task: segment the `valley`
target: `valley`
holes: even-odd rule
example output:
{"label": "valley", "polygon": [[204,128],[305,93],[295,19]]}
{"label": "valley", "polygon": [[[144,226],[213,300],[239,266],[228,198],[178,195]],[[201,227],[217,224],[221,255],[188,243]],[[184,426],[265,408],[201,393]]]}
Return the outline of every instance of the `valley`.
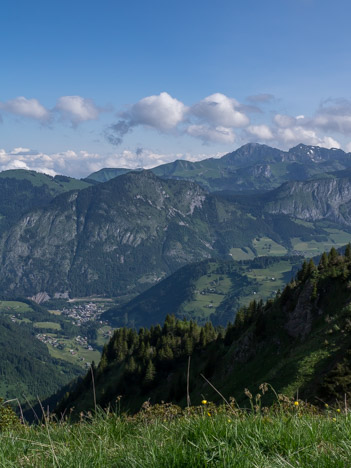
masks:
{"label": "valley", "polygon": [[[286,152],[263,145],[249,144],[220,158],[193,163],[178,161],[146,171],[106,168],[80,181],[62,176],[52,177],[25,170],[13,170],[0,173],[0,235],[0,318],[20,336],[24,334],[31,344],[28,349],[38,355],[38,345],[43,351],[43,358],[60,369],[62,380],[50,388],[52,393],[75,376],[83,375],[93,362],[96,366],[113,335],[114,329],[152,327],[163,323],[170,314],[178,320],[195,321],[200,327],[210,322],[216,327],[236,322],[252,303],[261,304],[275,299],[296,276],[304,258],[314,257],[318,263],[321,254],[332,249],[343,249],[351,240],[351,192],[350,155],[343,152],[299,145]],[[16,376],[9,368],[6,396],[14,396]],[[37,393],[28,375],[29,395]]]}

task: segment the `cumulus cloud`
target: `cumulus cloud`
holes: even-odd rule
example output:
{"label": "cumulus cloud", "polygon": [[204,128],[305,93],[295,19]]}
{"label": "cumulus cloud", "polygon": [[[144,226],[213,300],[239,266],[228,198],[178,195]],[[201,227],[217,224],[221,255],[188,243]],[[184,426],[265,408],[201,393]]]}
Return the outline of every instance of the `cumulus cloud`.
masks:
{"label": "cumulus cloud", "polygon": [[351,133],[351,101],[346,99],[330,99],[323,102],[319,109],[317,111],[313,121],[315,127],[328,131],[334,131],[346,135]]}
{"label": "cumulus cloud", "polygon": [[299,126],[295,126],[288,128],[279,128],[276,135],[277,140],[288,145],[292,146],[296,144],[301,143],[329,148],[340,148],[341,146],[339,142],[333,138],[328,136],[320,136],[313,130],[309,129]]}
{"label": "cumulus cloud", "polygon": [[45,121],[49,119],[51,113],[36,99],[28,99],[22,96],[6,102],[0,102],[0,109],[4,110],[4,111],[18,116],[30,118],[41,121]]}
{"label": "cumulus cloud", "polygon": [[82,122],[92,120],[98,119],[101,110],[96,106],[92,100],[84,98],[80,96],[75,95],[73,96],[63,96],[58,99],[55,108],[56,111],[60,113],[61,117],[68,120],[75,126]]}
{"label": "cumulus cloud", "polygon": [[0,102],[0,111],[22,117],[33,119],[41,122],[42,123],[46,122],[54,123],[55,116],[59,116],[60,120],[67,120],[72,123],[73,126],[77,126],[79,123],[90,120],[97,120],[103,109],[97,107],[92,100],[84,98],[80,96],[63,96],[58,99],[55,107],[52,109],[45,108],[37,99],[28,99],[22,96],[5,102]]}
{"label": "cumulus cloud", "polygon": [[237,100],[228,97],[220,93],[215,93],[202,100],[191,108],[191,113],[200,119],[215,126],[232,127],[244,127],[249,124],[249,118],[244,113],[237,110],[240,106]]}
{"label": "cumulus cloud", "polygon": [[[327,135],[320,135],[318,132],[320,128],[317,117],[306,118],[304,115],[299,115],[295,117],[287,115],[276,114],[273,119],[275,126],[272,130],[274,135],[274,139],[280,144],[285,145],[294,145],[300,143],[322,146],[328,148],[340,148],[341,146],[339,142],[334,137]],[[326,128],[326,130],[331,130],[331,128]]]}
{"label": "cumulus cloud", "polygon": [[128,117],[132,125],[146,125],[162,131],[168,131],[176,127],[179,123],[183,121],[187,108],[182,102],[174,98],[164,91],[158,95],[149,96],[142,99],[131,107]]}
{"label": "cumulus cloud", "polygon": [[271,140],[275,137],[274,136],[270,128],[266,125],[262,124],[263,125],[251,125],[247,128],[247,132],[251,135],[259,139],[260,140]]}
{"label": "cumulus cloud", "polygon": [[108,142],[116,146],[121,144],[125,135],[131,131],[135,127],[140,125],[152,128],[162,132],[171,132],[175,130],[179,124],[183,122],[188,108],[180,101],[174,98],[166,92],[163,92],[158,95],[147,96],[131,106],[129,110],[120,114],[121,119],[116,123],[109,126],[105,129],[104,135]]}
{"label": "cumulus cloud", "polygon": [[257,112],[250,106],[243,106],[237,101],[220,93],[212,94],[190,107],[165,92],[156,95],[146,97],[134,104],[126,111],[120,114],[121,120],[105,129],[105,139],[115,145],[121,144],[124,136],[135,127],[140,125],[152,128],[165,133],[186,134],[207,142],[228,143],[233,142],[235,137],[233,129],[245,127],[249,124],[249,119],[245,112]]}
{"label": "cumulus cloud", "polygon": [[235,135],[232,129],[226,127],[220,126],[214,127],[210,127],[206,125],[190,125],[186,130],[187,133],[192,136],[198,138],[204,142],[230,143],[233,143],[235,139]]}

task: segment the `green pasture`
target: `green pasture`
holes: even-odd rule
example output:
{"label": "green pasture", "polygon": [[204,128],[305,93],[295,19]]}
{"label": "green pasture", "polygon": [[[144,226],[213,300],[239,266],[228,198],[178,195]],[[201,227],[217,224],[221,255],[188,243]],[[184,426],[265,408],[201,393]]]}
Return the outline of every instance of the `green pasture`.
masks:
{"label": "green pasture", "polygon": [[253,239],[252,244],[257,253],[257,256],[282,256],[287,254],[287,249],[273,240],[267,237],[257,238]]}
{"label": "green pasture", "polygon": [[51,322],[47,321],[48,322],[35,322],[34,324],[34,328],[46,328],[55,330],[59,330],[61,329],[61,325],[60,324],[55,322]]}

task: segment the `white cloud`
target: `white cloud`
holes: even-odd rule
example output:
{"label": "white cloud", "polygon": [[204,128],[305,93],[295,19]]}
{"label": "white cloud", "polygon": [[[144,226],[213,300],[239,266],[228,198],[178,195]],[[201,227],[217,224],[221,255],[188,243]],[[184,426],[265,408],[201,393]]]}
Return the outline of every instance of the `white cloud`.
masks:
{"label": "white cloud", "polygon": [[293,117],[286,115],[276,114],[273,119],[274,122],[278,127],[283,128],[288,128],[296,124],[296,119]]}
{"label": "white cloud", "polygon": [[131,126],[140,125],[146,125],[162,131],[170,131],[183,121],[187,108],[182,102],[174,98],[164,91],[158,95],[149,96],[142,99],[131,107],[128,116]]}
{"label": "white cloud", "polygon": [[257,137],[260,140],[270,140],[274,138],[274,136],[270,128],[266,125],[261,124],[263,125],[250,125],[247,129],[248,133],[249,133],[253,136]]}
{"label": "white cloud", "polygon": [[235,135],[232,129],[222,126],[212,127],[205,125],[190,125],[186,130],[187,133],[192,136],[200,139],[204,142],[230,143],[233,143],[235,139]]}
{"label": "white cloud", "polygon": [[232,127],[246,127],[249,123],[249,118],[243,113],[236,109],[240,107],[240,106],[237,100],[228,97],[220,93],[214,93],[193,106],[190,111],[193,115],[206,122],[215,126]]}
{"label": "white cloud", "polygon": [[62,120],[68,120],[75,126],[82,122],[90,120],[97,120],[102,110],[96,106],[92,100],[84,98],[80,96],[64,96],[59,98],[54,109],[47,109],[36,99],[28,99],[22,96],[6,102],[0,102],[0,109],[7,113],[22,117],[30,118],[42,122],[48,122],[53,123],[55,119],[55,115],[59,115]]}
{"label": "white cloud", "polygon": [[90,120],[94,120],[98,119],[101,110],[96,106],[92,100],[84,98],[80,96],[63,96],[58,99],[56,105],[55,110],[59,112],[62,118],[69,120],[74,126],[82,122]]}
{"label": "white cloud", "polygon": [[129,110],[120,114],[121,120],[105,129],[105,137],[111,144],[120,145],[125,135],[138,125],[142,125],[153,128],[166,133],[176,131],[180,134],[187,134],[206,142],[231,143],[236,139],[233,129],[247,126],[250,120],[244,112],[245,106],[240,105],[236,100],[219,93],[212,94],[190,107],[163,91],[158,95],[146,97],[131,106]]}
{"label": "white cloud", "polygon": [[6,102],[0,102],[0,109],[4,110],[4,111],[18,116],[30,118],[41,121],[49,120],[50,115],[49,111],[43,106],[40,103],[37,99],[28,99],[22,96]]}
{"label": "white cloud", "polygon": [[314,130],[308,129],[301,126],[293,126],[290,128],[279,128],[276,133],[276,138],[280,143],[287,144],[291,146],[301,143],[312,145],[316,145],[328,148],[341,148],[340,143],[331,137],[325,136],[320,137]]}

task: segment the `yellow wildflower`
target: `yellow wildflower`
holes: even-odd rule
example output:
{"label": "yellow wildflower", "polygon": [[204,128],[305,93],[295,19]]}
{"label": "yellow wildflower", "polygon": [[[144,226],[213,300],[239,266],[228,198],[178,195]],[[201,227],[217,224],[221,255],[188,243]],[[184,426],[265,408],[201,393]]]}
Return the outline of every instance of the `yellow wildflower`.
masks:
{"label": "yellow wildflower", "polygon": [[204,401],[203,399],[201,403],[204,405],[208,404],[207,403],[207,400],[204,399]]}
{"label": "yellow wildflower", "polygon": [[206,413],[209,415],[207,416],[211,416],[211,413],[210,412]]}
{"label": "yellow wildflower", "polygon": [[339,413],[342,411],[338,408],[336,411]]}
{"label": "yellow wildflower", "polygon": [[332,418],[333,421],[336,422],[336,418],[334,418],[336,417]]}
{"label": "yellow wildflower", "polygon": [[299,406],[299,402],[297,401],[295,401],[294,404],[296,407]]}

